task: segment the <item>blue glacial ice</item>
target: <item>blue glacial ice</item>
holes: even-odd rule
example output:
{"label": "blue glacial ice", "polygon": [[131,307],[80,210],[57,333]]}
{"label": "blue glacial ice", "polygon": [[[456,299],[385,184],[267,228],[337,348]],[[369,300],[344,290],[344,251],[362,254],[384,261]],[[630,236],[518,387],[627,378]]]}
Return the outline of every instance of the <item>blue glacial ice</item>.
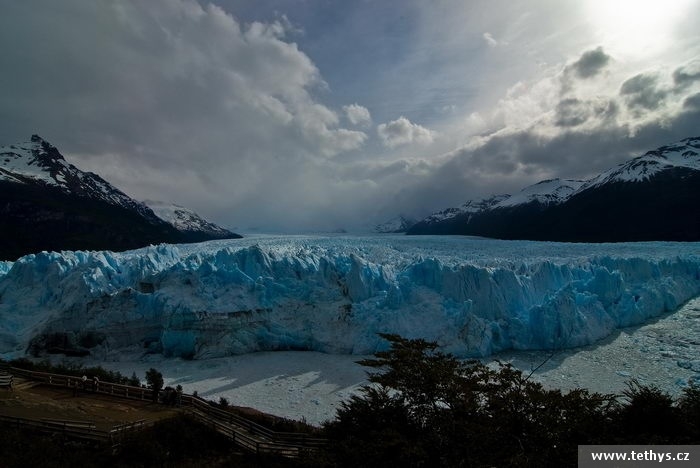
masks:
{"label": "blue glacial ice", "polygon": [[122,253],[102,252],[39,253],[11,262],[0,262],[0,355],[7,357],[22,354],[41,337],[62,333],[70,343],[89,348],[96,357],[113,355],[125,350],[195,358],[216,357],[262,350],[304,349],[335,353],[369,354],[387,345],[376,333],[387,332],[437,341],[444,350],[462,356],[484,356],[507,349],[561,349],[593,343],[621,327],[642,323],[650,318],[678,309],[684,302],[700,294],[700,243],[572,244],[491,240],[460,237],[414,237],[384,235],[365,237],[341,236],[266,236],[189,245],[161,245]]}

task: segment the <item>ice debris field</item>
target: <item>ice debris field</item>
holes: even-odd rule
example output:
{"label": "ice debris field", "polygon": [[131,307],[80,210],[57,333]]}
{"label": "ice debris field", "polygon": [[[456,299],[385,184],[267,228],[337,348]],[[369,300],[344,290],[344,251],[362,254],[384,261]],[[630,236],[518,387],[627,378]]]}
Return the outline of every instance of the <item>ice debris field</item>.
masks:
{"label": "ice debris field", "polygon": [[623,327],[631,326],[676,309],[700,293],[700,243],[571,244],[496,240],[461,237],[379,235],[375,236],[261,236],[188,245],[162,245],[122,253],[102,252],[72,252],[31,254],[14,262],[0,262],[0,356],[9,357],[23,354],[28,350],[55,345],[55,336],[61,336],[63,347],[89,351],[93,358],[111,360],[126,352],[200,359],[259,351],[309,350],[340,354],[370,354],[387,345],[376,333],[387,332],[435,340],[447,351],[462,356],[485,356],[505,350],[563,349],[590,344]]}

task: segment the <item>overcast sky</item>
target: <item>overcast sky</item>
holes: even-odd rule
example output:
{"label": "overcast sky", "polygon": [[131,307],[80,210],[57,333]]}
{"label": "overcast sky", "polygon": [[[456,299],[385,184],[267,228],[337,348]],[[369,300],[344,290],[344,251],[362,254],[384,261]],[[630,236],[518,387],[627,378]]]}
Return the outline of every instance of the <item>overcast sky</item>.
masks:
{"label": "overcast sky", "polygon": [[700,0],[355,0],[118,0],[0,0],[0,145],[24,141],[36,132],[58,147],[71,163],[99,174],[134,198],[170,201],[183,205],[228,228],[296,231],[350,229],[381,222],[400,213],[417,216],[492,194],[513,192],[545,178],[587,178],[643,152],[700,133]]}

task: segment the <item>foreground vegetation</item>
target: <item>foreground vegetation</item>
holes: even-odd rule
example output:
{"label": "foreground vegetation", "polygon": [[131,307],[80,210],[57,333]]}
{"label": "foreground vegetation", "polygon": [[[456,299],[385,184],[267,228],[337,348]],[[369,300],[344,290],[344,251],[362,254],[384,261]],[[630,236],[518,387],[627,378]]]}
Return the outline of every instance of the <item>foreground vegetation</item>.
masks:
{"label": "foreground vegetation", "polygon": [[[401,466],[448,467],[513,466],[522,467],[575,466],[579,444],[700,444],[700,387],[690,385],[677,400],[658,389],[631,381],[622,396],[598,394],[579,389],[568,392],[546,389],[507,363],[493,368],[476,361],[464,362],[438,351],[436,343],[402,338],[396,335],[381,335],[392,344],[388,350],[360,363],[377,370],[369,377],[371,384],[342,405],[335,420],[328,423],[314,435],[329,438],[329,446],[305,460],[265,459],[237,452],[230,442],[208,428],[185,418],[160,422],[152,430],[133,436],[116,455],[105,449],[73,445],[78,451],[66,452],[66,443],[48,439],[41,439],[41,452],[52,454],[50,464],[32,464],[36,451],[19,449],[37,442],[37,437],[0,428],[0,453],[9,454],[10,466],[312,466],[347,467]],[[276,430],[308,430],[299,425],[283,428],[277,425]],[[222,398],[217,405],[226,409],[229,403]]]}
{"label": "foreground vegetation", "polygon": [[[35,361],[24,358],[19,358],[6,363],[10,366],[33,371],[67,375],[78,377],[87,376],[90,382],[95,376],[102,382],[144,387],[154,390],[154,394],[163,389],[164,380],[161,372],[154,368],[150,368],[145,374],[145,382],[144,384],[134,372],[130,378],[117,371],[111,371],[99,366],[86,367],[79,363],[53,363],[49,360]],[[228,399],[221,397],[218,401],[205,400],[211,405],[245,418],[271,430],[279,432],[297,432],[322,437],[322,429],[302,421],[294,420],[263,413],[252,409],[246,409],[230,405]],[[167,392],[168,397],[161,398],[161,402],[168,404],[173,404],[174,392]],[[166,390],[182,391],[182,387],[178,384],[174,389],[166,386]],[[193,396],[198,396],[196,390]]]}
{"label": "foreground vegetation", "polygon": [[548,390],[508,364],[492,369],[477,361],[465,362],[436,351],[437,344],[421,340],[408,340],[395,335],[381,335],[393,345],[389,351],[377,353],[375,358],[360,363],[381,370],[369,376],[373,385],[365,387],[361,395],[352,397],[338,412],[336,420],[326,425],[326,435],[331,441],[329,457],[338,466],[520,466],[524,467],[559,466],[576,466],[578,444],[688,444],[700,442],[700,388],[690,385],[676,401],[658,388],[644,386],[635,381],[629,383],[622,399],[578,389],[565,393],[558,390]]}
{"label": "foreground vegetation", "polygon": [[[90,378],[97,377],[100,381],[124,385],[141,386],[141,382],[134,372],[130,378],[117,371],[111,371],[99,366],[86,367],[81,364],[75,363],[62,363],[54,364],[47,360],[43,361],[36,361],[23,358],[19,358],[8,362],[13,367],[33,371],[59,374],[80,377],[84,375]],[[162,375],[161,377],[161,387],[162,385]]]}

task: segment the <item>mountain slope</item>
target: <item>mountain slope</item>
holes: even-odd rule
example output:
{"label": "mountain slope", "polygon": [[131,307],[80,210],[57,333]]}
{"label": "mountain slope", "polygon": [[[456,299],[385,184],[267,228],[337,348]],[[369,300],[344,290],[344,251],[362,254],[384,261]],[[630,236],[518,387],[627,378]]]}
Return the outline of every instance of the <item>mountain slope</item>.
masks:
{"label": "mountain slope", "polygon": [[191,242],[196,242],[215,239],[227,239],[240,238],[241,236],[206,220],[193,211],[178,205],[159,201],[145,200],[143,203],[147,206],[162,220],[170,224]]}
{"label": "mountain slope", "polygon": [[652,180],[655,175],[673,169],[700,171],[700,137],[692,137],[681,140],[678,144],[663,146],[615,167],[588,181],[580,190],[584,190],[616,182],[642,182]]}
{"label": "mountain slope", "polygon": [[389,220],[374,227],[374,232],[379,233],[401,233],[405,232],[413,226],[417,222],[413,219],[400,215]]}
{"label": "mountain slope", "polygon": [[82,171],[67,162],[56,148],[35,134],[29,142],[4,147],[0,147],[0,259],[13,259],[26,254],[46,250],[124,250],[162,242],[186,242],[190,240],[171,225],[161,219],[147,206],[131,198],[95,174]]}
{"label": "mountain slope", "polygon": [[440,211],[418,223],[409,230],[407,234],[458,234],[510,239],[592,242],[644,241],[656,240],[679,241],[700,241],[700,211],[697,207],[700,200],[700,138],[686,138],[677,144],[662,147],[615,167],[588,181],[561,180],[557,179],[544,181],[524,189],[518,194],[470,213],[460,213],[445,220]]}
{"label": "mountain slope", "polygon": [[115,206],[135,211],[148,220],[157,224],[159,220],[152,211],[142,203],[138,202],[114,187],[96,174],[82,171],[67,162],[57,149],[37,135],[33,135],[30,141],[5,147],[0,147],[0,181],[5,181],[40,187],[57,189],[66,194],[108,203]]}
{"label": "mountain slope", "polygon": [[503,208],[516,206],[536,202],[545,205],[559,204],[567,200],[570,196],[584,185],[585,181],[566,179],[548,179],[527,187],[517,194],[509,197],[494,205],[492,208]]}

